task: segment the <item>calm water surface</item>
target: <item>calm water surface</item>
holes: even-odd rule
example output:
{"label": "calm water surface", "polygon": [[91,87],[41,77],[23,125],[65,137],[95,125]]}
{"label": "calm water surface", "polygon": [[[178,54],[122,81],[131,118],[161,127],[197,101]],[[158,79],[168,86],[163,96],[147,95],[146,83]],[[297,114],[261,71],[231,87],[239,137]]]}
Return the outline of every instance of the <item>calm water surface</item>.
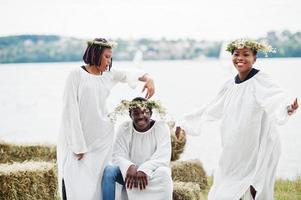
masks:
{"label": "calm water surface", "polygon": [[[70,70],[75,67],[79,67],[81,63],[37,63],[0,65],[0,139],[5,141],[26,142],[40,142],[55,143],[57,137],[60,120],[61,108],[61,99],[66,77]],[[141,64],[143,70],[147,71],[154,77],[156,85],[156,94],[153,99],[159,99],[167,109],[171,117],[175,119],[198,106],[208,102],[215,96],[220,86],[228,79],[234,76],[234,71],[229,61],[211,60],[202,60],[198,61],[148,61]],[[300,111],[284,126],[280,127],[280,134],[282,142],[282,153],[278,169],[278,177],[293,178],[301,173],[301,124]],[[203,135],[196,137],[189,137],[187,146],[182,159],[199,158],[203,163],[208,173],[212,174],[217,163],[220,151],[219,122],[205,124]],[[256,67],[266,72],[291,96],[301,98],[301,58],[292,59],[258,59]],[[122,99],[131,99],[136,96],[141,96],[142,85],[133,91],[125,85],[120,84],[114,88],[107,103],[110,110]],[[131,62],[114,62],[114,68],[128,68],[133,67]]]}

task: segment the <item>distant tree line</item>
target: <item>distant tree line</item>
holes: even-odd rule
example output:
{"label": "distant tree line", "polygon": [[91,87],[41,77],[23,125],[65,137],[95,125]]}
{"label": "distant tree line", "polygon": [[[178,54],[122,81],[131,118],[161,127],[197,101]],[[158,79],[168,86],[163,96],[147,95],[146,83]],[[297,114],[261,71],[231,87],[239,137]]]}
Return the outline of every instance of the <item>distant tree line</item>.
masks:
{"label": "distant tree line", "polygon": [[301,57],[301,32],[291,33],[290,31],[286,30],[282,32],[281,33],[272,31],[267,33],[267,36],[259,39],[264,39],[275,48],[276,48],[276,53],[269,55],[269,57]]}
{"label": "distant tree line", "polygon": [[[67,37],[62,37],[55,35],[20,35],[14,36],[0,37],[0,63],[12,63],[35,62],[53,62],[76,61],[82,60],[82,56],[86,47],[86,41],[83,39]],[[134,57],[137,51],[143,52],[143,60],[170,60],[187,59],[218,58],[220,53],[223,41],[212,41],[189,39],[183,39],[171,40],[164,38],[157,40],[144,38],[144,39],[127,40],[121,39],[113,39],[118,42],[118,48],[114,49],[114,60],[132,60]],[[277,52],[268,56],[271,57],[301,57],[301,32],[292,33],[286,30],[282,32],[276,32],[274,31],[268,32],[266,36],[258,39],[259,40],[265,40],[270,44],[277,49]],[[259,56],[265,56],[260,54],[259,54]]]}
{"label": "distant tree line", "polygon": [[84,42],[82,40],[74,38],[67,38],[58,36],[50,35],[19,35],[21,36],[16,36],[0,37],[0,63],[13,63],[20,62],[18,63],[27,62],[50,62],[71,61],[75,61],[80,60],[85,46]]}

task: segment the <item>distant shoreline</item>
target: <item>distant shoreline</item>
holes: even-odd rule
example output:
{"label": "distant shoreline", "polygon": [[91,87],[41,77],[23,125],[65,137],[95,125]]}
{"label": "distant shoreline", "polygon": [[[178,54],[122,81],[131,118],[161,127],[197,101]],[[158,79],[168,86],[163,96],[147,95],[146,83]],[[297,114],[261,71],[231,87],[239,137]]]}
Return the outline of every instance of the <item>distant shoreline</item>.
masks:
{"label": "distant shoreline", "polygon": [[[13,36],[0,37],[0,63],[10,63],[63,62],[72,62],[81,61],[87,44],[85,39],[70,37],[65,37],[57,35],[17,35]],[[179,39],[168,39],[164,38],[158,39],[141,38],[128,40],[118,38],[114,40],[119,44],[114,51],[114,60],[119,61],[131,61],[140,54],[143,60],[196,60],[201,60],[210,58],[217,59],[221,57],[224,53],[224,47],[228,43],[225,41],[212,41],[191,39],[187,38]],[[301,57],[301,32],[297,32],[293,33],[289,31],[285,30],[281,32],[269,31],[265,37],[257,38],[258,41],[265,40],[276,49],[276,53],[269,54],[269,58],[280,58]],[[257,57],[264,58],[264,54],[259,53]]]}
{"label": "distant shoreline", "polygon": [[[188,61],[186,62],[193,61],[200,62],[204,61],[208,61],[212,60],[217,61],[221,59],[215,58],[204,58],[202,59],[180,59],[158,60],[144,60],[141,62],[171,62]],[[0,63],[0,67],[2,65],[6,65],[23,64],[35,64],[42,63],[40,64],[55,63],[77,63],[84,62],[81,60],[76,60],[74,61],[50,61],[42,62],[44,61],[38,62],[14,62],[4,63]],[[300,57],[264,57],[260,59],[271,59],[275,60],[280,59],[278,60],[287,59],[301,59],[301,55]],[[116,60],[113,62],[131,62],[133,61],[127,60]],[[230,58],[229,61],[231,61]]]}

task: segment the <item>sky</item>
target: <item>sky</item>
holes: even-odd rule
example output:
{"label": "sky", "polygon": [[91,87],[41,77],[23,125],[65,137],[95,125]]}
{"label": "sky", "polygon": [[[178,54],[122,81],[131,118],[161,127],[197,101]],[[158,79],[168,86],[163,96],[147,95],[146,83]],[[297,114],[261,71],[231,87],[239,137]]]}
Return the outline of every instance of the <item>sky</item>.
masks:
{"label": "sky", "polygon": [[245,37],[254,38],[265,36],[268,31],[279,31],[288,30],[293,32],[301,31],[301,0],[105,0],[0,0],[0,36],[27,34],[54,34],[64,36],[71,36],[79,38],[93,38],[97,37],[130,39],[145,38],[149,38],[158,39],[164,37],[168,39],[191,38],[202,40],[227,40],[239,37]]}

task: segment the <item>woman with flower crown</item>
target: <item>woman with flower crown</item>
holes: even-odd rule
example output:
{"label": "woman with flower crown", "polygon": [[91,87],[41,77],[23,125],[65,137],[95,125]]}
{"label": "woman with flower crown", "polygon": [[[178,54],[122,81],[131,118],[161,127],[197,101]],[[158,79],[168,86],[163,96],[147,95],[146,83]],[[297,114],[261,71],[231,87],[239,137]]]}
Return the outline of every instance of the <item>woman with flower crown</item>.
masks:
{"label": "woman with flower crown", "polygon": [[228,44],[227,50],[232,54],[232,61],[238,73],[236,77],[226,82],[222,87],[215,99],[210,103],[183,117],[178,123],[177,131],[184,129],[187,134],[196,135],[201,134],[201,127],[204,122],[222,119],[221,132],[222,152],[214,176],[214,180],[208,196],[208,200],[250,200],[254,199],[259,200],[272,200],[276,170],[281,150],[280,140],[277,131],[277,126],[285,123],[289,116],[293,114],[298,108],[298,103],[296,98],[291,105],[287,97],[277,85],[271,80],[267,74],[254,68],[253,65],[256,62],[258,50],[267,53],[274,50],[267,44],[245,39],[238,39]]}
{"label": "woman with flower crown", "polygon": [[106,105],[106,101],[112,88],[119,82],[127,83],[134,88],[139,80],[145,83],[143,90],[147,90],[146,98],[150,98],[154,93],[154,83],[150,76],[139,71],[125,71],[112,69],[112,49],[116,46],[114,42],[111,42],[101,38],[98,38],[88,43],[83,59],[86,65],[72,70],[67,79],[64,92],[62,118],[57,150],[58,168],[58,179],[63,199],[74,200],[97,200],[101,199],[101,185],[100,183],[104,167],[110,155],[114,134],[114,130],[113,123],[109,120]]}

